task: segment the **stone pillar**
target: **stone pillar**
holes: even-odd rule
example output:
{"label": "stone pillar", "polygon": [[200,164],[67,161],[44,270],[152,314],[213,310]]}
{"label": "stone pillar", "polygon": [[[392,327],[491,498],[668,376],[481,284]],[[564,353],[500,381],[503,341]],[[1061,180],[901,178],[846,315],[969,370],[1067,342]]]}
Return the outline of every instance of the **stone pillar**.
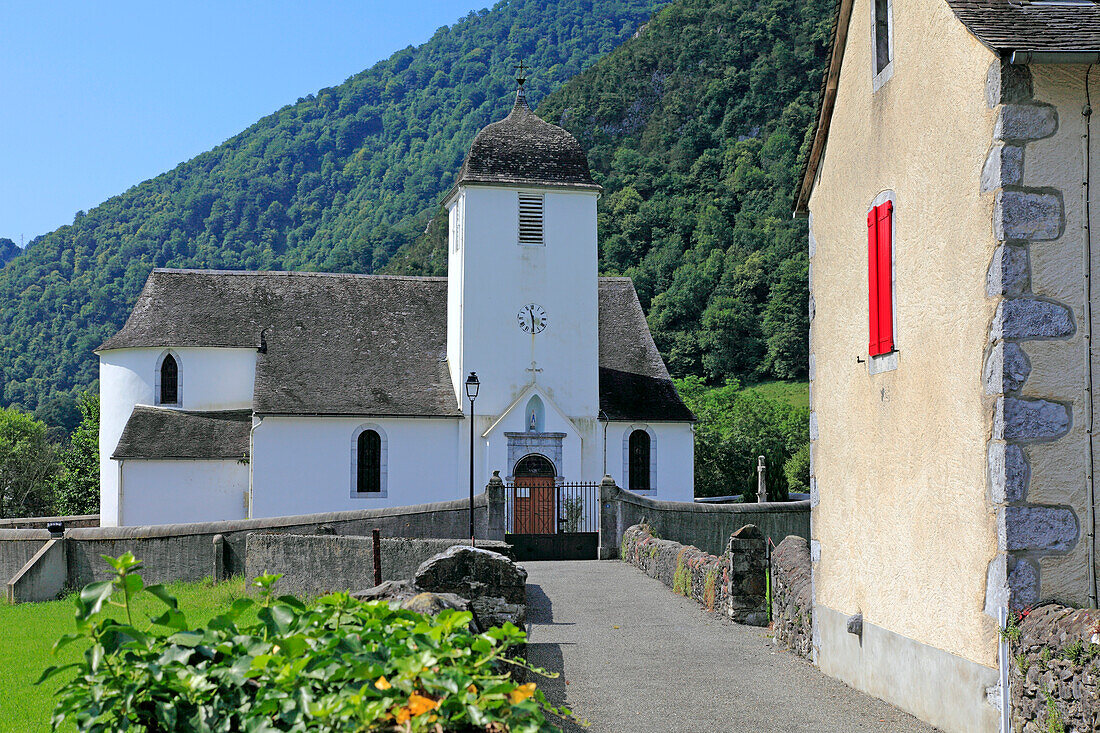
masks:
{"label": "stone pillar", "polygon": [[212,539],[213,552],[212,575],[215,583],[220,583],[227,579],[226,565],[225,560],[225,537],[221,534],[216,534]]}
{"label": "stone pillar", "polygon": [[756,526],[751,524],[744,526],[731,536],[727,548],[730,566],[729,581],[729,602],[728,615],[734,621],[741,624],[763,626],[767,624],[766,590],[766,571],[765,538]]}
{"label": "stone pillar", "polygon": [[599,502],[600,520],[599,559],[604,560],[618,558],[622,536],[621,523],[619,513],[620,506],[619,497],[620,490],[616,485],[614,479],[609,475],[605,475],[599,486]]}
{"label": "stone pillar", "polygon": [[504,541],[506,532],[506,521],[505,512],[506,506],[505,487],[498,470],[494,470],[492,475],[486,487],[486,492],[488,504],[487,539]]}

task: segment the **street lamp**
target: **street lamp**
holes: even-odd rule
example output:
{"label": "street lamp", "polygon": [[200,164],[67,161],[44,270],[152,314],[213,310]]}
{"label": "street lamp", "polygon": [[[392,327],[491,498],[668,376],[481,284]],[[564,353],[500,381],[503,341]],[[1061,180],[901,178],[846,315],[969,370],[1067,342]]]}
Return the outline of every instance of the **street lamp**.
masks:
{"label": "street lamp", "polygon": [[469,483],[469,527],[471,538],[471,546],[476,546],[474,524],[474,401],[478,394],[480,382],[475,372],[471,371],[465,383],[466,393],[470,403],[470,460]]}

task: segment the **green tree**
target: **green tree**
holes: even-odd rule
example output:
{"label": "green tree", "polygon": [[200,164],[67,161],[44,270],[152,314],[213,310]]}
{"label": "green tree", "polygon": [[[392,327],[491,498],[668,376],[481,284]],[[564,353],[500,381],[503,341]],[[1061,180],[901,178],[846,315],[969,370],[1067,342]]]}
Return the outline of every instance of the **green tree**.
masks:
{"label": "green tree", "polygon": [[767,353],[763,368],[780,379],[805,379],[808,372],[808,338],[809,320],[807,311],[808,293],[808,259],[805,253],[800,252],[781,264],[776,283],[771,288],[763,314],[762,329],[767,345]]}
{"label": "green tree", "polygon": [[[9,240],[0,240],[0,270],[0,405],[19,405],[35,411],[54,394],[71,395],[92,385],[97,375],[96,347],[123,324],[152,267],[237,268],[374,272],[422,233],[452,182],[478,129],[508,113],[514,94],[513,68],[522,58],[532,69],[527,85],[532,99],[540,99],[630,37],[665,0],[500,0],[489,10],[473,13],[437,30],[424,45],[403,49],[336,86],[319,90],[263,118],[220,145],[73,218],[72,224],[34,239],[21,254]],[[446,266],[446,252],[434,267]],[[416,266],[432,266],[430,256]]]}
{"label": "green tree", "polygon": [[57,474],[54,493],[55,513],[61,515],[95,514],[99,512],[100,490],[99,455],[99,443],[100,402],[98,393],[87,391],[80,395],[78,404],[82,420],[72,435],[68,445],[61,453],[59,470]]}
{"label": "green tree", "polygon": [[764,455],[767,467],[768,498],[772,500],[786,500],[789,489],[783,466],[808,440],[808,409],[781,399],[770,398],[741,387],[739,382],[730,379],[723,387],[708,388],[700,377],[692,376],[676,381],[681,394],[697,417],[695,448],[695,496],[742,495],[746,500],[755,501],[757,486],[756,469],[758,456]]}
{"label": "green tree", "polygon": [[0,518],[47,515],[52,507],[52,480],[57,469],[56,447],[48,439],[48,426],[16,408],[0,408]]}
{"label": "green tree", "polygon": [[785,462],[783,469],[787,482],[789,491],[804,493],[809,492],[810,474],[810,447],[807,442]]}

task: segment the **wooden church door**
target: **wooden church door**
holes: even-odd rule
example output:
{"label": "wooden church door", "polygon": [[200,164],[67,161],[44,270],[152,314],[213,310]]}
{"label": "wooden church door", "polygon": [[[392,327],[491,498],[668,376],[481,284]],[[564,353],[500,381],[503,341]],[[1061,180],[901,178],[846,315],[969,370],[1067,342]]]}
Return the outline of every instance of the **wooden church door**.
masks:
{"label": "wooden church door", "polygon": [[513,488],[514,524],[513,532],[517,534],[552,534],[556,532],[555,519],[557,515],[555,483],[556,479],[556,471],[552,463],[542,455],[532,454],[521,459],[515,467]]}

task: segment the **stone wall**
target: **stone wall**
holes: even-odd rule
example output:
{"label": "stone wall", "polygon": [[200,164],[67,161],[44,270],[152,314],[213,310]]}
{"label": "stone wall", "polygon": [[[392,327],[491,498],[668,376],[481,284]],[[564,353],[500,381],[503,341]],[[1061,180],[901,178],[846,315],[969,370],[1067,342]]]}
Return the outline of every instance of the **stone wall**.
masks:
{"label": "stone wall", "polygon": [[[281,592],[304,596],[313,596],[340,590],[355,591],[374,587],[373,564],[373,539],[369,536],[305,535],[268,533],[253,533],[247,537],[245,571],[246,577],[252,578],[266,572],[283,574],[277,586]],[[384,537],[380,541],[380,552],[382,581],[411,579],[422,562],[454,546],[469,545],[469,539],[429,539]],[[477,547],[508,555],[511,548],[505,542],[481,540]]]}
{"label": "stone wall", "polygon": [[726,552],[719,556],[709,554],[693,546],[659,538],[648,524],[630,526],[624,533],[620,553],[623,560],[635,566],[680,594],[695,600],[710,611],[723,613],[739,623],[762,626],[767,624],[764,572],[764,541],[754,527],[746,526],[730,537]]}
{"label": "stone wall", "polygon": [[637,524],[646,523],[658,536],[695,546],[708,553],[718,555],[725,552],[730,535],[743,526],[751,524],[757,527],[764,537],[777,541],[791,534],[809,538],[810,501],[743,504],[708,504],[662,501],[640,496],[619,488],[608,478],[601,485],[601,522],[600,559],[616,558],[626,529]]}
{"label": "stone wall", "polygon": [[777,644],[809,659],[812,654],[812,603],[811,564],[808,544],[805,538],[791,535],[787,537],[776,547],[771,556],[772,598],[772,615],[774,622],[774,637]]}
{"label": "stone wall", "polygon": [[23,517],[0,519],[0,529],[45,529],[49,523],[62,522],[66,528],[89,527],[99,527],[99,514],[88,515],[51,516],[47,517]]}
{"label": "stone wall", "polygon": [[[253,532],[296,534],[316,534],[323,525],[339,535],[369,536],[372,529],[378,528],[384,537],[408,537],[431,538],[461,537],[469,532],[469,500],[455,500],[410,506],[219,522],[128,527],[72,528],[65,531],[68,576],[66,586],[77,587],[107,577],[107,567],[100,555],[116,556],[130,550],[142,563],[142,573],[146,582],[197,581],[209,576],[217,578],[246,573],[246,537]],[[51,537],[46,530],[0,529],[0,583],[12,579]],[[489,527],[502,539],[503,492],[489,489],[496,500],[491,507],[485,492],[474,498],[475,532],[479,538],[489,539]]]}
{"label": "stone wall", "polygon": [[1010,633],[1014,658],[1011,664],[1010,681],[1013,730],[1019,733],[1036,733],[1050,731],[1100,731],[1100,611],[1071,609],[1054,603],[1032,609]]}

